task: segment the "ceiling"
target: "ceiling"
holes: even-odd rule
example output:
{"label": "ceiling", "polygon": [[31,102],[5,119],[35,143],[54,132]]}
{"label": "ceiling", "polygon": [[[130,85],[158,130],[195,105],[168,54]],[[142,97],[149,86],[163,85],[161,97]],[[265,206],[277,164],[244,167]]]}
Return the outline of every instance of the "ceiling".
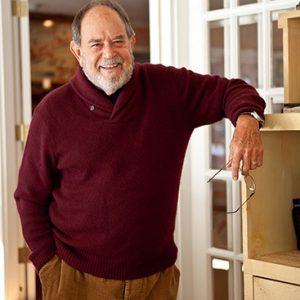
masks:
{"label": "ceiling", "polygon": [[[90,1],[88,0],[29,0],[29,6],[30,12],[35,13],[43,14],[62,15],[72,16],[84,5]],[[124,8],[127,12],[132,23],[135,24],[147,25],[149,22],[149,17],[148,0],[117,0]]]}

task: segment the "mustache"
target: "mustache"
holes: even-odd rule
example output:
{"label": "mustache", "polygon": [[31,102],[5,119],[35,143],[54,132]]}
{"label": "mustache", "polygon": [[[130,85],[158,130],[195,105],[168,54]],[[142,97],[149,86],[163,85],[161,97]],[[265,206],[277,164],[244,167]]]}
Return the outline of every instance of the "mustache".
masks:
{"label": "mustache", "polygon": [[105,67],[113,65],[120,63],[123,63],[124,61],[121,56],[117,56],[109,59],[103,59],[103,58],[98,62],[97,66],[98,70],[100,67]]}

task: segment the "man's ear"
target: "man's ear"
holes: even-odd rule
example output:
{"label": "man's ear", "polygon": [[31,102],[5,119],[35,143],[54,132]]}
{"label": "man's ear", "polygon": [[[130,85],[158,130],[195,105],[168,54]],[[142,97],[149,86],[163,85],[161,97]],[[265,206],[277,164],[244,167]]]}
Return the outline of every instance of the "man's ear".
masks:
{"label": "man's ear", "polygon": [[79,46],[72,40],[70,43],[70,50],[75,57],[81,66],[81,50]]}
{"label": "man's ear", "polygon": [[133,50],[136,43],[136,37],[134,35],[130,38],[130,42],[131,48]]}

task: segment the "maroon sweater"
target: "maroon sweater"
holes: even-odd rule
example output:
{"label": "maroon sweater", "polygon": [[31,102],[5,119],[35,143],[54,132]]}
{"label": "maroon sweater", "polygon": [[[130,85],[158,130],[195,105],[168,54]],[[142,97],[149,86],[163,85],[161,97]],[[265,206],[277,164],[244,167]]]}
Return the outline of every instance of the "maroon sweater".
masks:
{"label": "maroon sweater", "polygon": [[143,277],[160,271],[176,262],[177,249],[173,239],[179,185],[184,156],[191,133],[195,127],[217,121],[227,116],[234,124],[239,114],[244,111],[256,111],[263,115],[264,102],[253,88],[241,81],[201,75],[186,70],[147,64],[141,65],[136,64],[133,77],[122,89],[114,106],[107,97],[90,83],[79,69],[70,82],[50,93],[35,110],[31,124],[19,176],[19,181],[15,196],[25,238],[32,252],[31,259],[38,271],[55,253],[75,269],[101,277],[113,279],[130,279]]}

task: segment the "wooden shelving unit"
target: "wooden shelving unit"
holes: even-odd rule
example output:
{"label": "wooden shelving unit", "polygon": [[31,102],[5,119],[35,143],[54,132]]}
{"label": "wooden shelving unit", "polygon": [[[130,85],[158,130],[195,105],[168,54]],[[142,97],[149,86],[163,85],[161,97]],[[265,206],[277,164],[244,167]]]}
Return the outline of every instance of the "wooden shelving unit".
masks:
{"label": "wooden shelving unit", "polygon": [[300,198],[300,114],[293,113],[275,114],[266,116],[266,125],[261,133],[265,151],[264,158],[264,165],[252,173],[256,183],[256,192],[243,211],[243,232],[245,261],[244,265],[245,283],[245,300],[300,300],[300,253],[297,249],[296,242],[296,236],[292,220],[292,198]]}
{"label": "wooden shelving unit", "polygon": [[[264,165],[252,173],[256,183],[256,193],[247,204],[243,211],[243,243],[245,259],[244,264],[244,272],[245,300],[300,300],[300,252],[297,248],[296,236],[292,218],[292,199],[300,197],[300,113],[287,113],[281,114],[266,115],[266,121],[261,133],[264,147]],[[285,103],[300,103],[300,9],[279,14],[278,26],[283,29],[283,46],[284,80]]]}

